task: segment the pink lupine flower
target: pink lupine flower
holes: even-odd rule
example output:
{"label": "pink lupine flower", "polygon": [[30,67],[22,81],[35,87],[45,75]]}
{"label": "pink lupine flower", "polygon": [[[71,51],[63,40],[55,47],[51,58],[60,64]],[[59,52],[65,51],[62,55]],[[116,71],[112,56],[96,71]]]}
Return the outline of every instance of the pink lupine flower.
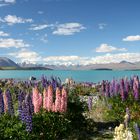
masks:
{"label": "pink lupine flower", "polygon": [[43,108],[47,110],[48,107],[47,106],[48,93],[46,89],[44,87],[43,96]]}
{"label": "pink lupine flower", "polygon": [[39,92],[37,87],[36,87],[34,88],[33,89],[33,95],[32,99],[34,107],[34,111],[35,113],[39,112],[42,104],[42,97],[40,93]]}
{"label": "pink lupine flower", "polygon": [[67,110],[67,93],[64,87],[62,90],[61,104],[60,112],[61,111],[62,112],[66,112]]}
{"label": "pink lupine flower", "polygon": [[5,92],[4,92],[3,96],[4,104],[4,112],[6,113],[8,110],[8,98]]}
{"label": "pink lupine flower", "polygon": [[55,112],[55,103],[53,103],[52,108],[52,112]]}
{"label": "pink lupine flower", "polygon": [[56,94],[55,105],[55,112],[56,112],[60,111],[61,103],[61,93],[59,88],[57,86],[56,90]]}
{"label": "pink lupine flower", "polygon": [[39,110],[42,106],[42,96],[40,92],[39,94],[39,99],[38,100],[39,104],[38,102],[39,106]]}
{"label": "pink lupine flower", "polygon": [[53,90],[51,84],[48,88],[48,93],[47,106],[47,110],[50,111],[52,110],[53,100]]}

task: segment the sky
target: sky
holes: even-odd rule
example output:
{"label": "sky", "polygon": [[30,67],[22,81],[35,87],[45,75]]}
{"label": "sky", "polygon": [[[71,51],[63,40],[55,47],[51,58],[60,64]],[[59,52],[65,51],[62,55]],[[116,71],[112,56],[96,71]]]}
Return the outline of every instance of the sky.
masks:
{"label": "sky", "polygon": [[84,65],[100,63],[107,63],[124,61],[135,62],[140,61],[140,0],[0,0],[0,56],[10,58],[18,63],[25,62],[29,63],[50,64],[79,65]]}

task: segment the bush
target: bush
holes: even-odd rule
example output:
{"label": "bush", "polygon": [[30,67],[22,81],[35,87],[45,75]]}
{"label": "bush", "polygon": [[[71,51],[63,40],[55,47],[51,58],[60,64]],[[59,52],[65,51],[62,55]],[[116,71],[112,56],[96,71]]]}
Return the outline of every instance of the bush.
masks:
{"label": "bush", "polygon": [[18,118],[19,117],[13,116],[11,116],[7,114],[3,114],[5,115],[1,115],[0,118],[0,139],[10,139],[15,140],[19,139],[26,140],[28,138],[28,134],[25,129],[25,125],[22,123],[21,122]]}

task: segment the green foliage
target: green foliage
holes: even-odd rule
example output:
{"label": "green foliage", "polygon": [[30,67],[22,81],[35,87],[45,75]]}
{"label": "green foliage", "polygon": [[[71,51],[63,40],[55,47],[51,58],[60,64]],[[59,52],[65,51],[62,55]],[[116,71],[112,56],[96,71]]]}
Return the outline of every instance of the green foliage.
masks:
{"label": "green foliage", "polygon": [[64,114],[57,113],[51,112],[46,112],[42,110],[42,111],[37,114],[36,113],[33,117],[33,125],[32,138],[35,139],[41,139],[45,140],[47,138],[48,140],[55,139],[53,140],[60,138],[58,139],[66,137],[68,134],[69,123],[70,123],[68,119],[66,118],[65,118]]}
{"label": "green foliage", "polygon": [[131,121],[133,121],[137,122],[139,120],[140,116],[140,102],[135,100],[132,94],[130,92],[128,98],[124,101],[123,102],[120,96],[112,97],[114,98],[109,98],[107,99],[108,101],[107,105],[109,106],[108,110],[106,112],[106,117],[110,120],[116,120],[120,122],[122,122],[124,119],[126,108],[129,108],[131,117]]}
{"label": "green foliage", "polygon": [[86,116],[83,115],[85,111],[87,111],[88,110],[87,105],[86,103],[80,101],[80,98],[75,91],[76,89],[74,88],[69,91],[68,104],[68,109],[65,115],[68,120],[70,120],[71,129],[73,129],[72,132],[75,129],[80,131],[81,130],[85,129],[85,128],[87,124]]}
{"label": "green foliage", "polygon": [[17,117],[8,115],[9,114],[3,114],[5,115],[1,115],[0,118],[0,139],[4,139],[2,140],[9,139],[15,140],[19,139],[26,140],[26,139],[28,136],[28,135],[25,129],[25,125],[22,123],[21,122]]}

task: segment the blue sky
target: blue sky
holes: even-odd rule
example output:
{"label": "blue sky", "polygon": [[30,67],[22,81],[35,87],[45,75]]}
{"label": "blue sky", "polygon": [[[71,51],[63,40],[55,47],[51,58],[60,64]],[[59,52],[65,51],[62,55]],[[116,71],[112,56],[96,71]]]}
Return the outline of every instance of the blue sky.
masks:
{"label": "blue sky", "polygon": [[123,60],[134,62],[140,60],[140,1],[139,0],[0,0],[0,56],[4,56],[8,57],[17,62],[23,62],[55,64],[63,64],[67,65],[72,64],[87,64],[102,63],[119,62]]}

